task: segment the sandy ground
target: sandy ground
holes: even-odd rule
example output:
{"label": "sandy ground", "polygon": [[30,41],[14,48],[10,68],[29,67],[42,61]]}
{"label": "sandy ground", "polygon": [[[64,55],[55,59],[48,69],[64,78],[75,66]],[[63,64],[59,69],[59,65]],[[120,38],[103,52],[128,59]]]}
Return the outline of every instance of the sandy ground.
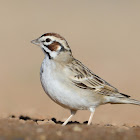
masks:
{"label": "sandy ground", "polygon": [[8,117],[10,118],[4,119],[0,119],[0,140],[72,140],[70,139],[77,140],[77,139],[84,140],[93,140],[91,139],[98,140],[126,140],[139,140],[140,138],[140,126],[129,126],[127,125],[119,126],[109,124],[101,124],[103,125],[96,124],[89,126],[86,125],[86,122],[84,123],[79,124],[78,122],[71,122],[66,126],[61,126],[61,122],[53,118],[42,120],[36,118],[32,118],[25,116],[21,116],[17,117],[13,116]]}

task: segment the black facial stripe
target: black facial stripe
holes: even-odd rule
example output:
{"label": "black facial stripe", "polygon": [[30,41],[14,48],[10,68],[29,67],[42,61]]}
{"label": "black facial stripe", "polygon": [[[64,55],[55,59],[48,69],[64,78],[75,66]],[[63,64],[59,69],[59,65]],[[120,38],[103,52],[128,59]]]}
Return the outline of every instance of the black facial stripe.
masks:
{"label": "black facial stripe", "polygon": [[48,55],[49,59],[53,59],[52,58],[48,52],[45,53]]}
{"label": "black facial stripe", "polygon": [[48,48],[49,45],[42,44],[44,45],[44,46]]}
{"label": "black facial stripe", "polygon": [[41,49],[48,55],[49,59],[53,59],[52,58],[48,52],[46,52],[44,48]]}

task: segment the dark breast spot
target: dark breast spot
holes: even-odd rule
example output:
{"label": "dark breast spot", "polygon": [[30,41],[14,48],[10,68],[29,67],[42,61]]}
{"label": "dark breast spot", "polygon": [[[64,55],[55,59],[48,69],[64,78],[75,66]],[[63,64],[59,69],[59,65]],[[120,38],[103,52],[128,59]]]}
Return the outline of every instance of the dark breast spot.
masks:
{"label": "dark breast spot", "polygon": [[43,68],[41,66],[40,73],[40,78],[42,79],[43,72]]}
{"label": "dark breast spot", "polygon": [[41,75],[43,72],[43,68],[41,66],[40,73]]}

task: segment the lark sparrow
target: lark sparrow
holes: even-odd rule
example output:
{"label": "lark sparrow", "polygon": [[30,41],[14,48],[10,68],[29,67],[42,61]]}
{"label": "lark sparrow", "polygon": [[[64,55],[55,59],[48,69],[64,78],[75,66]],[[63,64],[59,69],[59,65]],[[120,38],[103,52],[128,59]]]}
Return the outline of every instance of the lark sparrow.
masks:
{"label": "lark sparrow", "polygon": [[114,87],[91,71],[79,61],[73,57],[71,50],[67,42],[63,37],[56,33],[47,33],[45,34],[44,34],[40,37],[32,41],[32,43],[39,46],[43,51],[45,55],[45,57],[42,64],[40,72],[40,78],[43,89],[52,100],[63,107],[68,109],[72,112],[71,113],[70,117],[62,124],[66,125],[68,122],[76,112],[78,110],[90,110],[91,114],[88,123],[90,126],[92,119],[96,107],[100,105],[109,103],[114,104],[131,104],[140,105],[140,101],[128,98],[131,97],[122,93],[121,93]]}

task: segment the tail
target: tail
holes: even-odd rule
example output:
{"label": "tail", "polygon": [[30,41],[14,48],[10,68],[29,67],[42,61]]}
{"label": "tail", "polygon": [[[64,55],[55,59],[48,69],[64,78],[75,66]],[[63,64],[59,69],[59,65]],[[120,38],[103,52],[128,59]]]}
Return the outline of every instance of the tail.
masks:
{"label": "tail", "polygon": [[130,104],[139,105],[140,105],[140,101],[134,99],[126,98],[124,99],[122,99],[122,103]]}
{"label": "tail", "polygon": [[134,99],[126,98],[115,98],[114,100],[114,98],[110,100],[110,103],[113,104],[127,104],[140,105],[140,101]]}

